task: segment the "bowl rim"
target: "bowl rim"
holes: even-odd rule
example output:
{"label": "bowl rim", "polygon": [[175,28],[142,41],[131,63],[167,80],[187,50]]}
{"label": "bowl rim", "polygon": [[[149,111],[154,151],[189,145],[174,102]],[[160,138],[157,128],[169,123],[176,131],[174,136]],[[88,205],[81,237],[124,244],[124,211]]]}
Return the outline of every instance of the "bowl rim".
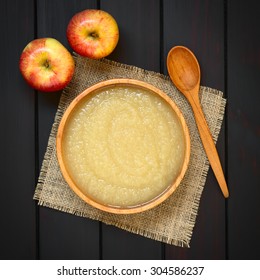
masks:
{"label": "bowl rim", "polygon": [[[150,209],[160,204],[164,201],[176,190],[183,178],[187,170],[190,158],[190,137],[189,130],[182,112],[172,99],[164,92],[151,84],[139,80],[131,79],[125,79],[121,78],[119,79],[111,79],[96,83],[83,91],[78,96],[74,98],[65,111],[61,119],[56,136],[56,153],[61,172],[65,180],[69,186],[83,201],[96,208],[103,211],[116,214],[130,214],[139,213]],[[100,203],[82,192],[70,176],[63,159],[62,146],[62,141],[64,129],[67,121],[70,115],[82,99],[83,99],[88,95],[103,88],[112,86],[115,85],[127,85],[139,87],[149,91],[149,90],[163,98],[171,107],[177,116],[183,131],[185,142],[185,153],[183,163],[178,175],[175,179],[173,183],[166,187],[164,191],[152,199],[146,202],[132,206],[120,207],[122,206],[107,205]]]}

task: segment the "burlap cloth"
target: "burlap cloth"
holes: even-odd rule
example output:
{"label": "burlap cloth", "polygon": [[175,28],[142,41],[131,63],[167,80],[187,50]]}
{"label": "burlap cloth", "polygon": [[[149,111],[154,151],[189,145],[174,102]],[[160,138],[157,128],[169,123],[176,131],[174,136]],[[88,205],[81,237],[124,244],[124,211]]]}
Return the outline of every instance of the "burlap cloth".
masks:
{"label": "burlap cloth", "polygon": [[[205,153],[202,146],[190,106],[180,92],[175,88],[170,80],[167,76],[135,67],[119,63],[105,59],[101,60],[91,60],[75,55],[76,67],[75,74],[69,86],[63,91],[49,139],[47,150],[42,165],[38,183],[35,192],[34,197],[40,205],[103,222],[140,235],[170,244],[185,247],[189,247],[190,242],[198,211],[200,199],[205,182],[209,166]],[[77,95],[90,86],[98,82],[112,78],[132,78],[142,80],[156,86],[169,95],[180,108],[185,118],[190,131],[191,143],[191,153],[189,167],[183,180],[175,193],[163,203],[155,208],[139,214],[121,215],[106,213],[90,206],[80,199],[70,188],[65,181],[60,171],[56,155],[56,146],[55,139],[58,126],[63,113],[70,103]],[[222,96],[222,92],[217,90],[205,87],[200,87],[200,94],[201,101],[214,141],[216,141],[218,136],[223,118],[225,105],[225,100]]]}

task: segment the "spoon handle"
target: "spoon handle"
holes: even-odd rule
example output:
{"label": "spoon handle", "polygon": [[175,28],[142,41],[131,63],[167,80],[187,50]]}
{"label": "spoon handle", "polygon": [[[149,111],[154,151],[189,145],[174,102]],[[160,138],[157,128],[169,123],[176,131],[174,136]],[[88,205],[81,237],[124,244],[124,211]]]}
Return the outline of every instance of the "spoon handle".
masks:
{"label": "spoon handle", "polygon": [[198,98],[193,98],[199,95],[192,93],[190,93],[188,99],[192,107],[194,114],[196,122],[200,135],[203,145],[211,166],[223,194],[225,198],[228,198],[229,194],[228,188],[227,185],[221,165],[217,150],[215,145],[213,139],[203,112]]}

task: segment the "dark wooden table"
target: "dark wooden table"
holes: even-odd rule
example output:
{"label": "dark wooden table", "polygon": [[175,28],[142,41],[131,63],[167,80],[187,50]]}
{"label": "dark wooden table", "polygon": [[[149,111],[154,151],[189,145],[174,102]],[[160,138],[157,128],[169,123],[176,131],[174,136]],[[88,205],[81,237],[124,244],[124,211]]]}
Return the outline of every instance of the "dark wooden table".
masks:
{"label": "dark wooden table", "polygon": [[[260,259],[260,205],[260,93],[259,89],[260,75],[260,6],[258,0],[111,0],[107,1],[99,0],[0,0],[1,35],[1,58],[0,79],[1,83],[0,104],[0,159],[1,184],[0,207],[0,259]],[[202,77],[201,84],[222,90],[228,101],[224,120],[217,146],[224,168],[230,191],[230,198],[226,201],[222,195],[211,170],[207,178],[191,243],[191,248],[187,249],[167,245],[94,221],[42,207],[38,207],[32,197],[61,92],[49,93],[36,92],[25,83],[20,74],[18,67],[20,53],[28,42],[35,38],[46,37],[54,37],[68,47],[65,33],[69,19],[77,12],[89,8],[96,8],[106,10],[114,16],[120,28],[120,42],[110,59],[166,74],[166,55],[173,45],[185,45],[194,51],[201,65]]]}

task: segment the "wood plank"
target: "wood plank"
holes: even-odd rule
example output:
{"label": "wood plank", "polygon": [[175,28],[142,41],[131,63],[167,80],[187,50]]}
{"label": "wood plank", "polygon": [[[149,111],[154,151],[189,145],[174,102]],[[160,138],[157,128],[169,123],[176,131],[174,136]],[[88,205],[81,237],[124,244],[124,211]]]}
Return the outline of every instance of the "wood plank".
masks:
{"label": "wood plank", "polygon": [[[40,255],[40,259],[99,259],[99,223],[97,222],[67,214],[62,212],[48,209],[41,206],[39,223],[40,233],[39,237]],[[38,33],[38,37],[53,37],[57,39],[71,51],[68,45],[66,37],[66,31],[67,25],[71,17],[76,13],[84,9],[97,7],[96,1],[90,0],[86,1],[80,0],[62,1],[58,0],[46,1],[37,1]],[[39,142],[40,166],[47,146],[48,138],[57,108],[61,92],[55,93],[38,93],[39,121]]]}
{"label": "wood plank", "polygon": [[100,0],[100,8],[110,13],[116,20],[119,26],[120,36],[119,42],[116,48],[109,58],[120,62],[140,67],[149,70],[160,71],[160,1],[156,0],[144,0],[140,1],[136,0],[128,0],[122,1],[118,0],[110,1],[104,1]]}
{"label": "wood plank", "polygon": [[0,163],[2,195],[0,197],[0,218],[1,224],[0,259],[34,259],[36,256],[36,209],[35,204],[32,198],[35,184],[34,121],[34,108],[35,98],[34,91],[26,83],[23,79],[19,71],[19,57],[24,47],[33,39],[34,33],[34,0],[17,1],[19,0],[11,1],[4,0],[0,2],[0,16],[2,25],[4,29],[1,34],[1,66],[0,71],[1,81],[0,124],[2,132],[0,139],[0,149],[1,159]]}
{"label": "wood plank", "polygon": [[259,242],[260,230],[259,210],[260,188],[260,113],[259,106],[260,102],[259,85],[260,63],[260,38],[258,33],[260,5],[259,1],[240,1],[228,0],[228,43],[227,47],[228,51],[228,177],[231,190],[231,196],[228,202],[228,234],[229,240],[228,245],[228,254],[230,259],[260,259],[260,246]]}
{"label": "wood plank", "polygon": [[[108,12],[115,17],[120,29],[120,37],[118,45],[114,52],[110,55],[110,59],[116,60],[120,62],[144,68],[149,70],[160,71],[160,9],[158,0],[146,0],[142,1],[134,0],[127,0],[123,1],[117,0],[112,1],[100,1],[100,8]],[[149,239],[117,229],[116,227],[104,225],[102,229],[103,237],[103,259],[161,259],[162,251],[161,243],[153,240]]]}
{"label": "wood plank", "polygon": [[[204,0],[190,1],[186,0],[180,1],[164,0],[163,7],[164,56],[163,61],[166,61],[168,51],[175,45],[183,45],[191,49],[195,54],[200,64],[202,76],[201,81],[202,85],[224,90],[224,8],[223,1],[210,1]],[[191,242],[191,248],[185,249],[172,246],[166,246],[166,259],[225,259],[225,200],[222,195],[211,170],[210,169],[202,196],[198,215]],[[225,138],[224,129],[222,129],[217,145],[217,147],[223,167],[225,167]],[[166,64],[164,64],[164,72],[167,73]]]}
{"label": "wood plank", "polygon": [[62,212],[47,208],[45,208],[40,210],[40,259],[59,259],[63,260],[66,259],[99,259],[99,227],[98,222],[91,221],[85,218],[79,217]]}

